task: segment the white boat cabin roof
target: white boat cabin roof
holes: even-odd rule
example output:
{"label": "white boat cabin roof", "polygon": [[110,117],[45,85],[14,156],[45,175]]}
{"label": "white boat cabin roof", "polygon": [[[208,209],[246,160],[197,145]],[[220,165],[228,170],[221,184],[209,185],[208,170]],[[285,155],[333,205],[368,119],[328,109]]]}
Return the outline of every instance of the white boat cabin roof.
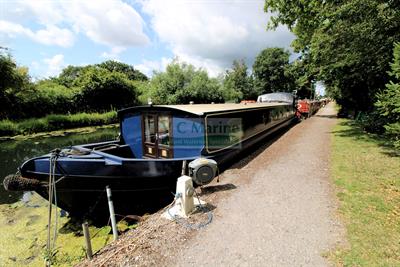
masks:
{"label": "white boat cabin roof", "polygon": [[155,105],[152,107],[161,107],[165,108],[178,110],[198,115],[203,115],[211,113],[218,113],[226,111],[237,111],[249,109],[254,109],[279,106],[285,105],[289,105],[286,103],[271,102],[273,103],[235,103],[213,104],[195,104],[173,105]]}

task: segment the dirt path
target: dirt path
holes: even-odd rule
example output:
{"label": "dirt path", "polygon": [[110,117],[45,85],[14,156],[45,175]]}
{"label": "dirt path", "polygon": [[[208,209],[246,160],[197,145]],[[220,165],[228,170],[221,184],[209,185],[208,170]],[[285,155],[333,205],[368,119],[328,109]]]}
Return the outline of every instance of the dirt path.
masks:
{"label": "dirt path", "polygon": [[[148,216],[136,230],[126,233],[117,241],[101,250],[91,262],[83,261],[80,266],[269,266],[325,266],[329,264],[322,255],[342,240],[343,231],[336,216],[336,202],[329,175],[330,143],[330,132],[336,121],[332,103],[313,117],[295,126],[274,141],[260,146],[255,152],[241,160],[223,173],[220,184],[215,181],[204,189],[201,198],[215,207],[213,222],[205,228],[198,230],[190,230],[177,223],[166,220],[159,215],[164,211]],[[191,220],[204,221],[205,215],[195,214]]]}
{"label": "dirt path", "polygon": [[324,266],[329,264],[321,255],[334,246],[336,242],[341,241],[342,230],[335,217],[335,203],[329,176],[330,130],[335,123],[333,103],[318,112],[317,116],[311,118],[294,127],[248,164],[241,172],[250,176],[250,182],[240,187],[225,200],[221,202],[216,210],[214,222],[206,229],[200,231],[192,242],[178,252],[176,265],[181,266]]}

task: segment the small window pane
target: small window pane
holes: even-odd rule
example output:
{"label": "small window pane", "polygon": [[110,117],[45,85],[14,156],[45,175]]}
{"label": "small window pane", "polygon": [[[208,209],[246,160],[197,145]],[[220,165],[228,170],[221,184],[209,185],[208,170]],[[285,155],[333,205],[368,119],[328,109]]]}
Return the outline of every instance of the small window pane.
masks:
{"label": "small window pane", "polygon": [[167,146],[171,145],[170,144],[170,120],[169,116],[161,115],[158,118],[158,138],[159,144]]}
{"label": "small window pane", "polygon": [[144,121],[145,127],[145,142],[151,143],[155,143],[156,141],[155,124],[153,115],[146,115]]}

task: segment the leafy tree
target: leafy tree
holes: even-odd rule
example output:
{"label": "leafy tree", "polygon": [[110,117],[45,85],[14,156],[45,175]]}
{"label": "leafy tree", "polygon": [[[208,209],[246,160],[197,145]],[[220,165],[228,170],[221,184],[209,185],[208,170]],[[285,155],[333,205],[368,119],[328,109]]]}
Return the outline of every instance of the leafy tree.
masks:
{"label": "leafy tree", "polygon": [[32,84],[26,67],[18,67],[10,55],[6,53],[0,53],[0,114],[0,118],[5,118],[12,117],[15,112],[15,109],[18,104],[19,100],[16,96],[16,94],[32,88]]}
{"label": "leafy tree", "polygon": [[288,67],[289,69],[289,52],[281,48],[267,48],[260,52],[255,61],[253,65],[254,85],[256,89],[257,94],[267,93],[271,92],[284,91],[290,92],[294,90],[294,80],[289,74]]}
{"label": "leafy tree", "polygon": [[168,65],[165,72],[159,72],[154,75],[149,85],[149,96],[155,104],[186,104],[193,100],[196,103],[224,102],[221,86],[217,79],[213,78],[209,78],[207,72],[201,69],[195,69],[193,65],[177,62],[179,61],[175,60]]}
{"label": "leafy tree", "polygon": [[246,64],[243,60],[237,61],[239,60],[233,60],[232,70],[227,70],[223,82],[224,92],[224,96],[225,100],[228,100],[238,102],[243,99],[253,100],[257,100],[258,92],[253,88],[252,77],[248,73]]}
{"label": "leafy tree", "polygon": [[79,86],[79,80],[84,74],[91,66],[74,66],[70,65],[68,66],[62,70],[58,77],[54,79],[53,80],[59,84],[65,86],[69,88]]}
{"label": "leafy tree", "polygon": [[55,80],[60,84],[70,88],[78,86],[82,86],[82,78],[85,74],[85,73],[94,68],[101,68],[106,70],[110,72],[117,72],[125,75],[129,80],[140,81],[146,81],[149,79],[144,74],[137,70],[135,70],[133,66],[121,62],[110,60],[98,64],[83,66],[68,66],[62,70],[60,74]]}
{"label": "leafy tree", "polygon": [[107,69],[109,71],[113,72],[117,72],[125,74],[130,80],[143,81],[144,81],[148,80],[147,76],[137,70],[135,70],[133,66],[120,62],[112,60],[109,60],[102,63],[95,65],[101,68]]}
{"label": "leafy tree", "polygon": [[126,75],[118,72],[109,72],[108,70],[101,68],[89,68],[81,78],[82,88],[81,92],[76,96],[79,104],[78,108],[84,111],[107,111],[114,108],[118,109],[121,108],[134,105],[137,103],[137,95],[136,88],[132,82],[126,78]]}
{"label": "leafy tree", "polygon": [[311,77],[308,70],[307,59],[305,58],[299,58],[292,62],[288,67],[286,73],[294,83],[293,90],[297,90],[297,95],[300,99],[307,98],[312,98],[315,94],[315,88],[314,84],[315,82],[312,76]]}
{"label": "leafy tree", "polygon": [[274,14],[269,27],[273,28],[281,24],[287,25],[296,35],[296,39],[292,44],[296,51],[301,52],[309,59],[309,75],[323,81],[328,91],[344,108],[356,110],[370,110],[376,93],[388,82],[389,63],[391,58],[391,49],[393,42],[400,40],[400,6],[398,1],[371,0],[325,1],[314,0],[306,1],[291,1],[265,0],[265,10],[270,11]]}

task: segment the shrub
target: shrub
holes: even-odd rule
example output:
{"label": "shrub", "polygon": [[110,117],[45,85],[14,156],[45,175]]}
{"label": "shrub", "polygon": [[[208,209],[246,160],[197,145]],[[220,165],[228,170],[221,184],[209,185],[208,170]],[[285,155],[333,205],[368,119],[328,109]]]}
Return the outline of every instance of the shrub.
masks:
{"label": "shrub", "polygon": [[393,142],[393,144],[396,148],[400,149],[400,122],[394,122],[396,123],[391,123],[384,126],[385,130],[386,130],[386,134],[390,137]]}
{"label": "shrub", "polygon": [[47,118],[41,118],[39,119],[30,119],[24,120],[18,123],[18,128],[20,133],[26,134],[30,134],[40,132],[55,130],[53,128],[49,127],[48,123],[46,119]]}
{"label": "shrub", "polygon": [[121,108],[134,105],[137,103],[137,97],[136,88],[133,82],[127,79],[124,74],[116,72],[110,72],[104,69],[100,69],[92,68],[83,75],[82,80],[82,91],[76,96],[76,100],[79,104],[80,109],[83,111],[107,111],[114,108]]}
{"label": "shrub", "polygon": [[9,120],[1,120],[0,123],[0,136],[6,136],[17,135],[18,133],[18,129],[15,123]]}
{"label": "shrub", "polygon": [[397,82],[392,81],[388,84],[386,86],[385,90],[377,95],[377,101],[375,104],[376,109],[380,117],[382,123],[385,130],[385,134],[391,139],[396,147],[400,148],[400,43],[396,43],[394,50],[394,61],[391,65],[392,69],[391,75]]}

